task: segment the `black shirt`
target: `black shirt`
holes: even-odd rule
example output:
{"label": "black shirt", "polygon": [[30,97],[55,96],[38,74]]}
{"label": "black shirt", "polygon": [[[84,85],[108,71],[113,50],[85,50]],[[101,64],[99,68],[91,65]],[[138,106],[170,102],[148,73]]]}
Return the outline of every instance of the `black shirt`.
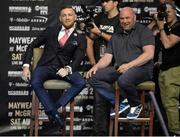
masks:
{"label": "black shirt", "polygon": [[[167,49],[163,48],[162,51],[162,63],[161,68],[162,70],[166,70],[172,67],[180,66],[180,42],[179,42],[172,47]],[[179,21],[177,22],[170,28],[169,27],[169,31],[167,35],[167,33],[166,31],[167,36],[168,34],[173,34],[180,37],[180,23]]]}
{"label": "black shirt", "polygon": [[[99,29],[103,32],[110,34],[112,34],[118,31],[120,27],[119,20],[119,15],[116,16],[112,18],[108,18],[106,14],[102,13],[103,14],[99,14],[95,19],[95,23]],[[100,47],[102,44],[107,45],[107,41],[106,41],[102,38],[100,37],[94,40],[94,53],[96,61],[98,61],[100,58]]]}
{"label": "black shirt", "polygon": [[[112,54],[115,59],[115,62],[117,66],[119,66],[125,63],[129,63],[131,61],[135,59],[143,53],[143,52],[142,48],[147,45],[155,45],[155,42],[154,37],[152,33],[147,26],[143,25],[139,23],[136,23],[134,27],[131,31],[125,33],[123,30],[115,34],[113,34],[112,39],[109,41],[107,50],[105,51],[108,53]],[[153,65],[153,61],[152,60],[147,63],[143,65],[146,66],[152,69]]]}

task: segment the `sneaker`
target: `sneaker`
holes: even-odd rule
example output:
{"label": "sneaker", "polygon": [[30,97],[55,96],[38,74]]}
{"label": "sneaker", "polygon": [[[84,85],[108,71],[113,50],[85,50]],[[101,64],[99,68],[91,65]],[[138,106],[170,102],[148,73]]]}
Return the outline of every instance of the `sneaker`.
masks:
{"label": "sneaker", "polygon": [[128,119],[133,119],[138,118],[140,114],[143,107],[141,103],[140,105],[139,105],[135,107],[131,107],[130,111],[127,116]]}
{"label": "sneaker", "polygon": [[[128,100],[126,99],[124,99],[120,104],[119,110],[118,114],[120,114],[129,108],[131,106],[128,104]],[[110,113],[111,118],[112,117],[115,116],[115,113],[113,108],[113,112]]]}

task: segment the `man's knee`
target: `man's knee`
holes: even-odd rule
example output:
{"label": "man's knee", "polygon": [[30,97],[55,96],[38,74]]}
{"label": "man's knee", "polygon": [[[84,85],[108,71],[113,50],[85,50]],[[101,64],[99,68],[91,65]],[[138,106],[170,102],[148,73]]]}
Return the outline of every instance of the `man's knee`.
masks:
{"label": "man's knee", "polygon": [[79,80],[77,84],[79,88],[84,88],[86,83],[84,79],[83,78]]}
{"label": "man's knee", "polygon": [[40,81],[42,80],[35,79],[31,79],[31,84],[33,88],[35,88],[43,85],[44,84]]}
{"label": "man's knee", "polygon": [[40,80],[40,76],[39,78],[35,73],[32,73],[31,82],[32,87],[34,88],[38,86],[43,85],[43,82],[41,78]]}
{"label": "man's knee", "polygon": [[84,78],[79,74],[74,74],[74,75],[72,79],[72,84],[71,82],[72,85],[81,89],[84,88],[86,83]]}
{"label": "man's knee", "polygon": [[107,106],[108,102],[109,103],[102,95],[97,92],[94,92],[94,102],[97,108],[97,106],[103,107],[102,106],[108,107]]}
{"label": "man's knee", "polygon": [[124,79],[119,78],[118,81],[119,86],[124,89],[124,88],[128,87],[129,83]]}
{"label": "man's knee", "polygon": [[95,76],[93,76],[87,80],[90,85],[92,86],[96,83],[96,79]]}

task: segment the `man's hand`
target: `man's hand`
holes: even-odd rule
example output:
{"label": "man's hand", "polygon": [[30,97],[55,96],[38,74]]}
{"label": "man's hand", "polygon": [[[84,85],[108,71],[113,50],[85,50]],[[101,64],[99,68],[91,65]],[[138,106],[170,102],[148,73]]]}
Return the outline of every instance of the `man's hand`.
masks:
{"label": "man's hand", "polygon": [[94,66],[96,63],[96,61],[94,60],[92,61],[90,61],[91,66]]}
{"label": "man's hand", "polygon": [[97,27],[95,23],[93,23],[93,27],[94,26],[90,31],[95,34],[99,36],[99,35],[101,32],[101,30]]}
{"label": "man's hand", "polygon": [[154,18],[156,21],[157,27],[158,25],[159,30],[163,30],[164,28],[164,20],[160,21],[157,16],[159,15],[155,14],[154,17]]}
{"label": "man's hand", "polygon": [[98,69],[96,66],[94,66],[87,72],[86,77],[88,80],[91,76],[92,78],[92,75],[94,75]]}
{"label": "man's hand", "polygon": [[69,74],[67,70],[68,69],[62,68],[60,68],[56,74],[62,77],[64,77],[68,75]]}
{"label": "man's hand", "polygon": [[31,77],[31,73],[29,67],[23,67],[22,78],[24,81],[28,82],[29,81]]}
{"label": "man's hand", "polygon": [[160,67],[162,63],[163,62],[155,62],[154,64],[154,68],[160,68]]}
{"label": "man's hand", "polygon": [[123,64],[120,66],[119,67],[117,70],[119,73],[124,73],[131,68],[131,66],[128,62],[127,64]]}

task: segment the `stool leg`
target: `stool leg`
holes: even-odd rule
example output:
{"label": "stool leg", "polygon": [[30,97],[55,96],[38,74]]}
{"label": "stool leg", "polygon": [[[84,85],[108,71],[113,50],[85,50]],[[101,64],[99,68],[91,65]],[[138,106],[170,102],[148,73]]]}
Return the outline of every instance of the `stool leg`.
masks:
{"label": "stool leg", "polygon": [[109,136],[112,136],[113,134],[113,126],[114,122],[113,121],[115,120],[110,118],[109,129]]}
{"label": "stool leg", "polygon": [[152,100],[151,102],[150,106],[151,104],[150,109],[150,117],[149,130],[149,136],[152,136],[153,134],[153,128],[154,120],[153,122],[154,118],[154,106]]}
{"label": "stool leg", "polygon": [[114,125],[114,135],[117,136],[118,136],[118,119],[119,113],[118,115],[119,107],[119,96],[120,92],[119,94],[120,91],[118,86],[116,83],[115,88],[116,86],[115,91],[115,112]]}
{"label": "stool leg", "polygon": [[151,90],[149,93],[151,97],[151,99],[154,105],[155,109],[157,113],[157,115],[160,121],[162,128],[164,132],[165,136],[169,136],[169,134],[166,126],[162,115],[161,113],[157,102],[153,92]]}
{"label": "stool leg", "polygon": [[73,136],[74,122],[74,98],[70,103],[70,136]]}
{"label": "stool leg", "polygon": [[39,101],[36,95],[35,96],[35,101],[36,99],[35,103],[36,101],[35,106],[35,136],[38,136],[39,124]]}
{"label": "stool leg", "polygon": [[144,127],[144,122],[142,122],[141,125],[141,136],[144,136],[145,135],[144,130],[145,130]]}
{"label": "stool leg", "polygon": [[[141,93],[140,92],[141,96],[140,94],[141,98],[141,102],[143,106],[142,113],[143,116],[145,112],[145,91],[140,91]],[[145,134],[145,123],[143,121],[141,124],[141,136],[144,136]]]}
{"label": "stool leg", "polygon": [[63,136],[66,136],[66,108],[64,107],[62,107],[63,120],[65,120],[63,122],[64,124],[62,132]]}
{"label": "stool leg", "polygon": [[29,136],[33,136],[35,123],[35,102],[36,104],[35,99],[35,94],[36,93],[32,92],[32,103],[31,114],[30,123],[30,127]]}

